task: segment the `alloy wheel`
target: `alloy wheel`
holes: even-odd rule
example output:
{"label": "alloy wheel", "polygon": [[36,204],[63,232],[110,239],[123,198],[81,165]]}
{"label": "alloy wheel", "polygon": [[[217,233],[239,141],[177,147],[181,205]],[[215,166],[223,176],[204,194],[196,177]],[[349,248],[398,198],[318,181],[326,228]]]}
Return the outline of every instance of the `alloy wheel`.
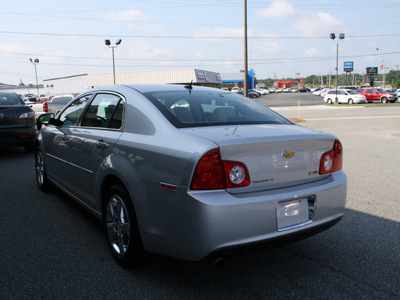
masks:
{"label": "alloy wheel", "polygon": [[130,231],[130,222],[128,212],[126,207],[121,197],[117,195],[113,195],[108,202],[107,207],[106,222],[108,238],[114,251],[119,255],[123,256],[127,251],[129,247],[131,234]]}

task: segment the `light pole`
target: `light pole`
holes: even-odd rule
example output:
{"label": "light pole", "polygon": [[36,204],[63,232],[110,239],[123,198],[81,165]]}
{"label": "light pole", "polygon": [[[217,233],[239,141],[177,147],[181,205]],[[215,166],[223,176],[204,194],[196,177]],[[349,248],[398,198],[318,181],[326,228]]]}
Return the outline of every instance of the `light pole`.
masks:
{"label": "light pole", "polygon": [[115,65],[114,50],[117,46],[121,44],[122,40],[120,39],[116,42],[114,46],[112,46],[110,40],[106,39],[105,41],[105,45],[106,45],[110,48],[112,49],[112,53],[113,67],[113,81],[114,85],[116,84],[115,73]]}
{"label": "light pole", "polygon": [[[344,33],[340,33],[339,35],[339,39],[337,40],[336,59],[336,90],[335,105],[338,104],[338,96],[337,98],[338,90],[338,50],[339,40],[343,40],[345,38],[345,34]],[[330,33],[330,38],[333,40],[335,40],[336,36],[334,33]]]}
{"label": "light pole", "polygon": [[32,64],[34,65],[35,73],[36,81],[37,93],[38,97],[40,97],[38,84],[37,69],[36,65],[39,63],[39,59],[37,58],[33,60],[32,59],[31,57],[30,59],[29,59]]}

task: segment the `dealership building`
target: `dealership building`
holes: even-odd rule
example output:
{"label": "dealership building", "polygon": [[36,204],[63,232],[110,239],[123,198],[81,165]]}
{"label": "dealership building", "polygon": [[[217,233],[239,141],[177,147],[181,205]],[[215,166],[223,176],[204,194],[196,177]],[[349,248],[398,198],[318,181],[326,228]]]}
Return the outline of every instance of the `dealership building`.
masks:
{"label": "dealership building", "polygon": [[[194,85],[214,87],[221,87],[222,82],[220,73],[196,69],[183,69],[179,70],[166,70],[148,71],[126,72],[121,72],[115,73],[115,80],[116,84],[188,84],[192,82]],[[88,74],[83,74],[47,79],[43,80],[43,83],[46,95],[54,95],[80,93],[89,88],[107,85],[112,85],[114,81],[113,73],[86,73]]]}

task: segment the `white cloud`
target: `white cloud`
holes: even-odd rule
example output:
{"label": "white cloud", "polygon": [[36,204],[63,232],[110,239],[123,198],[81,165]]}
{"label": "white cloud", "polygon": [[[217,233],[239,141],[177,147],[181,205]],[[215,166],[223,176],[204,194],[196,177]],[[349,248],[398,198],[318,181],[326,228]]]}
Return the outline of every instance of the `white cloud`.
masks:
{"label": "white cloud", "polygon": [[28,53],[32,51],[32,49],[28,46],[23,45],[15,43],[10,43],[6,44],[0,44],[0,54],[5,55],[9,55],[13,53]]}
{"label": "white cloud", "polygon": [[343,22],[339,19],[334,17],[327,13],[319,12],[315,13],[307,13],[305,14],[293,24],[295,29],[299,30],[303,35],[308,36],[320,35],[324,35],[328,36],[329,32],[337,32],[339,27],[339,31],[343,26]]}
{"label": "white cloud", "polygon": [[307,50],[306,49],[305,54],[306,56],[313,57],[321,55],[321,51],[313,48],[311,48]]}
{"label": "white cloud", "polygon": [[294,14],[296,10],[295,9],[292,4],[291,5],[288,1],[282,0],[274,0],[267,9],[263,9],[258,11],[257,13],[260,17],[267,18],[282,18],[290,16]]}
{"label": "white cloud", "polygon": [[149,46],[142,44],[133,46],[133,50],[129,51],[129,56],[137,58],[145,59],[148,58],[164,58],[168,59],[171,55],[171,51],[163,48],[157,48]]}
{"label": "white cloud", "polygon": [[103,19],[110,21],[144,21],[148,19],[148,17],[143,13],[139,10],[133,9],[129,9],[131,10],[125,10],[117,12],[112,12],[103,16]]}

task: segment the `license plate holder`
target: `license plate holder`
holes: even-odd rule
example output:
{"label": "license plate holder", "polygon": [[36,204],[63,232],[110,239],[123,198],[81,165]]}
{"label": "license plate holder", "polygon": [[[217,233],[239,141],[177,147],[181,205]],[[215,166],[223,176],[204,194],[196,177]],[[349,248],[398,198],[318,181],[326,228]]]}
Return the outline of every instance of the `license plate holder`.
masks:
{"label": "license plate holder", "polygon": [[293,200],[285,201],[278,203],[276,209],[276,214],[278,231],[282,231],[292,229],[301,226],[303,226],[311,222],[309,212],[309,204],[307,198],[297,199]]}

